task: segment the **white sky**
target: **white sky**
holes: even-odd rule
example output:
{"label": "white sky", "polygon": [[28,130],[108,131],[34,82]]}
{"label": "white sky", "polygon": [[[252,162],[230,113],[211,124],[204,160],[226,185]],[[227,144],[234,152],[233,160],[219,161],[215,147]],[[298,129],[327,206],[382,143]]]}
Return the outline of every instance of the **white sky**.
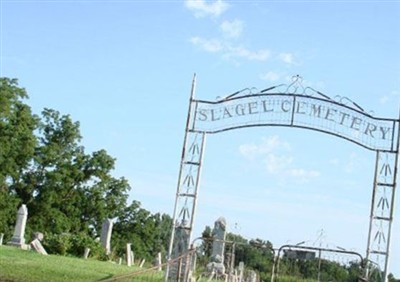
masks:
{"label": "white sky", "polygon": [[[196,98],[211,100],[247,87],[262,89],[289,81],[291,76],[299,74],[304,78],[303,85],[312,87],[330,96],[346,96],[377,116],[394,118],[398,116],[400,88],[400,1],[146,1],[13,1],[1,0],[0,76],[17,77],[30,95],[29,103],[37,114],[45,107],[54,108],[80,122],[84,145],[88,152],[104,148],[117,159],[115,175],[127,177],[133,187],[130,199],[139,200],[147,210],[172,214],[192,76],[197,73]],[[277,247],[285,243],[314,242],[323,228],[328,247],[339,246],[365,254],[375,154],[346,141],[316,132],[296,129],[264,127],[228,132],[208,137],[203,168],[195,230],[197,234],[221,216],[226,218],[231,231],[247,237],[269,240]],[[390,271],[400,277],[400,212],[396,211],[393,227]]]}

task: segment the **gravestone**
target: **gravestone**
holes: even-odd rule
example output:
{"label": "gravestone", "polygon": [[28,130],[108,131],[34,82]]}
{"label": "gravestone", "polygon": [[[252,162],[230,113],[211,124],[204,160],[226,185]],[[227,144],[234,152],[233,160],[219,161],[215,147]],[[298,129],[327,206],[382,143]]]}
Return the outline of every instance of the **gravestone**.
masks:
{"label": "gravestone", "polygon": [[144,260],[143,258],[139,265],[140,268],[142,268],[145,262],[145,258]]}
{"label": "gravestone", "polygon": [[25,204],[23,204],[19,209],[17,213],[17,218],[15,226],[14,234],[10,241],[8,243],[9,245],[18,246],[24,248],[26,247],[24,235],[25,231],[28,212],[27,208]]}
{"label": "gravestone", "polygon": [[31,247],[37,252],[44,255],[48,255],[46,251],[42,245],[39,239],[34,239],[30,244]]}
{"label": "gravestone", "polygon": [[87,247],[85,247],[84,252],[84,259],[87,259],[90,253],[91,249]]}
{"label": "gravestone", "polygon": [[3,243],[4,233],[0,233],[0,245],[4,244]]}
{"label": "gravestone", "polygon": [[182,275],[186,272],[181,269],[186,270],[186,260],[174,260],[176,258],[185,253],[186,253],[189,248],[189,232],[187,228],[189,222],[185,220],[180,223],[180,224],[176,222],[177,228],[176,226],[175,237],[176,237],[171,256],[173,256],[169,259],[174,259],[169,268],[168,279],[172,281],[183,281],[184,277],[179,277],[179,275],[183,276]]}
{"label": "gravestone", "polygon": [[244,263],[245,262],[241,261],[240,260],[238,268],[239,272],[239,281],[242,281],[243,277],[244,267]]}
{"label": "gravestone", "polygon": [[102,225],[100,241],[102,245],[105,249],[106,250],[106,254],[109,255],[111,252],[111,237],[112,233],[113,223],[111,219],[106,219],[103,223]]}
{"label": "gravestone", "polygon": [[215,273],[216,277],[219,278],[223,277],[225,275],[224,256],[225,247],[226,231],[226,221],[224,217],[220,217],[214,224],[213,234],[214,242],[213,240],[211,260],[209,264],[207,264],[207,271],[210,273]]}
{"label": "gravestone", "polygon": [[129,268],[132,264],[132,258],[131,243],[128,243],[126,246],[126,258],[127,266],[129,266]]}
{"label": "gravestone", "polygon": [[160,251],[157,255],[156,261],[157,269],[158,271],[162,271],[162,256]]}
{"label": "gravestone", "polygon": [[42,242],[44,238],[44,234],[40,232],[35,232],[33,235],[34,238],[32,239],[37,239]]}
{"label": "gravestone", "polygon": [[252,269],[249,273],[249,276],[247,281],[250,282],[257,282],[257,273],[253,270]]}

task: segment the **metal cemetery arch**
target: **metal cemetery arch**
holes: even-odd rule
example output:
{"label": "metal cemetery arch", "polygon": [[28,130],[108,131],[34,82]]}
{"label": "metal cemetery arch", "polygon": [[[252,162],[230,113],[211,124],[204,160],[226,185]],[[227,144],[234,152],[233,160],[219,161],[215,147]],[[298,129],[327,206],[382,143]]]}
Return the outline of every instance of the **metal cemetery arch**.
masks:
{"label": "metal cemetery arch", "polygon": [[[221,99],[214,101],[196,100],[194,96],[196,76],[193,80],[180,167],[173,218],[173,227],[168,255],[169,259],[175,258],[187,251],[191,240],[197,201],[198,190],[200,183],[200,175],[206,135],[241,128],[260,126],[277,126],[294,127],[314,130],[340,137],[372,151],[376,152],[376,162],[371,204],[369,229],[366,255],[366,259],[374,262],[380,266],[386,281],[388,267],[391,230],[393,219],[399,146],[399,138],[400,122],[399,118],[394,119],[374,117],[348,98],[338,96],[333,99],[309,87],[304,88],[301,83],[302,79],[298,76],[293,77],[293,82],[289,85],[280,85],[259,91],[247,88]],[[167,269],[165,279],[175,277],[173,266]]]}

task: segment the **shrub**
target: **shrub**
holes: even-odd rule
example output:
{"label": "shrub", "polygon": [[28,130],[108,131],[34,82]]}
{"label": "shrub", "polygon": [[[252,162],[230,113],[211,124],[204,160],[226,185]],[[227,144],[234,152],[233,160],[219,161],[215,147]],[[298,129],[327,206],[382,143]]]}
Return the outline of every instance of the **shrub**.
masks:
{"label": "shrub", "polygon": [[53,254],[66,255],[69,251],[72,245],[71,240],[71,235],[68,233],[63,233],[61,234],[46,234],[44,238],[43,245],[47,252],[51,254]]}
{"label": "shrub", "polygon": [[109,259],[105,252],[105,250],[101,244],[96,240],[88,235],[84,233],[70,234],[72,233],[63,233],[61,234],[46,234],[44,238],[43,245],[47,252],[51,254],[68,255],[79,257],[83,257],[85,248],[90,248],[90,256],[100,260],[107,260]]}

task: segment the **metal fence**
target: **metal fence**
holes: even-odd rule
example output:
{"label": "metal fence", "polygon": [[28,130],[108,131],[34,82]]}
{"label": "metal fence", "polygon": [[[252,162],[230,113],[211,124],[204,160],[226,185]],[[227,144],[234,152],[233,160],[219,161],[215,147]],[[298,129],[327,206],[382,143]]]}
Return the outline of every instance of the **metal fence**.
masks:
{"label": "metal fence", "polygon": [[[252,241],[248,242],[220,241],[223,257],[216,256],[211,249],[216,240],[205,240],[201,239],[196,246],[192,245],[189,251],[183,255],[158,266],[113,277],[102,281],[140,281],[144,282],[161,281],[167,282],[171,281],[178,282],[207,282],[214,281],[237,282],[295,282],[299,281],[308,282],[320,282],[324,281],[337,282],[382,281],[381,272],[371,264],[366,264],[362,256],[355,252],[338,249],[333,249],[292,245],[285,245],[278,249],[273,249],[270,243]],[[370,269],[370,278],[364,279],[366,266]]]}

